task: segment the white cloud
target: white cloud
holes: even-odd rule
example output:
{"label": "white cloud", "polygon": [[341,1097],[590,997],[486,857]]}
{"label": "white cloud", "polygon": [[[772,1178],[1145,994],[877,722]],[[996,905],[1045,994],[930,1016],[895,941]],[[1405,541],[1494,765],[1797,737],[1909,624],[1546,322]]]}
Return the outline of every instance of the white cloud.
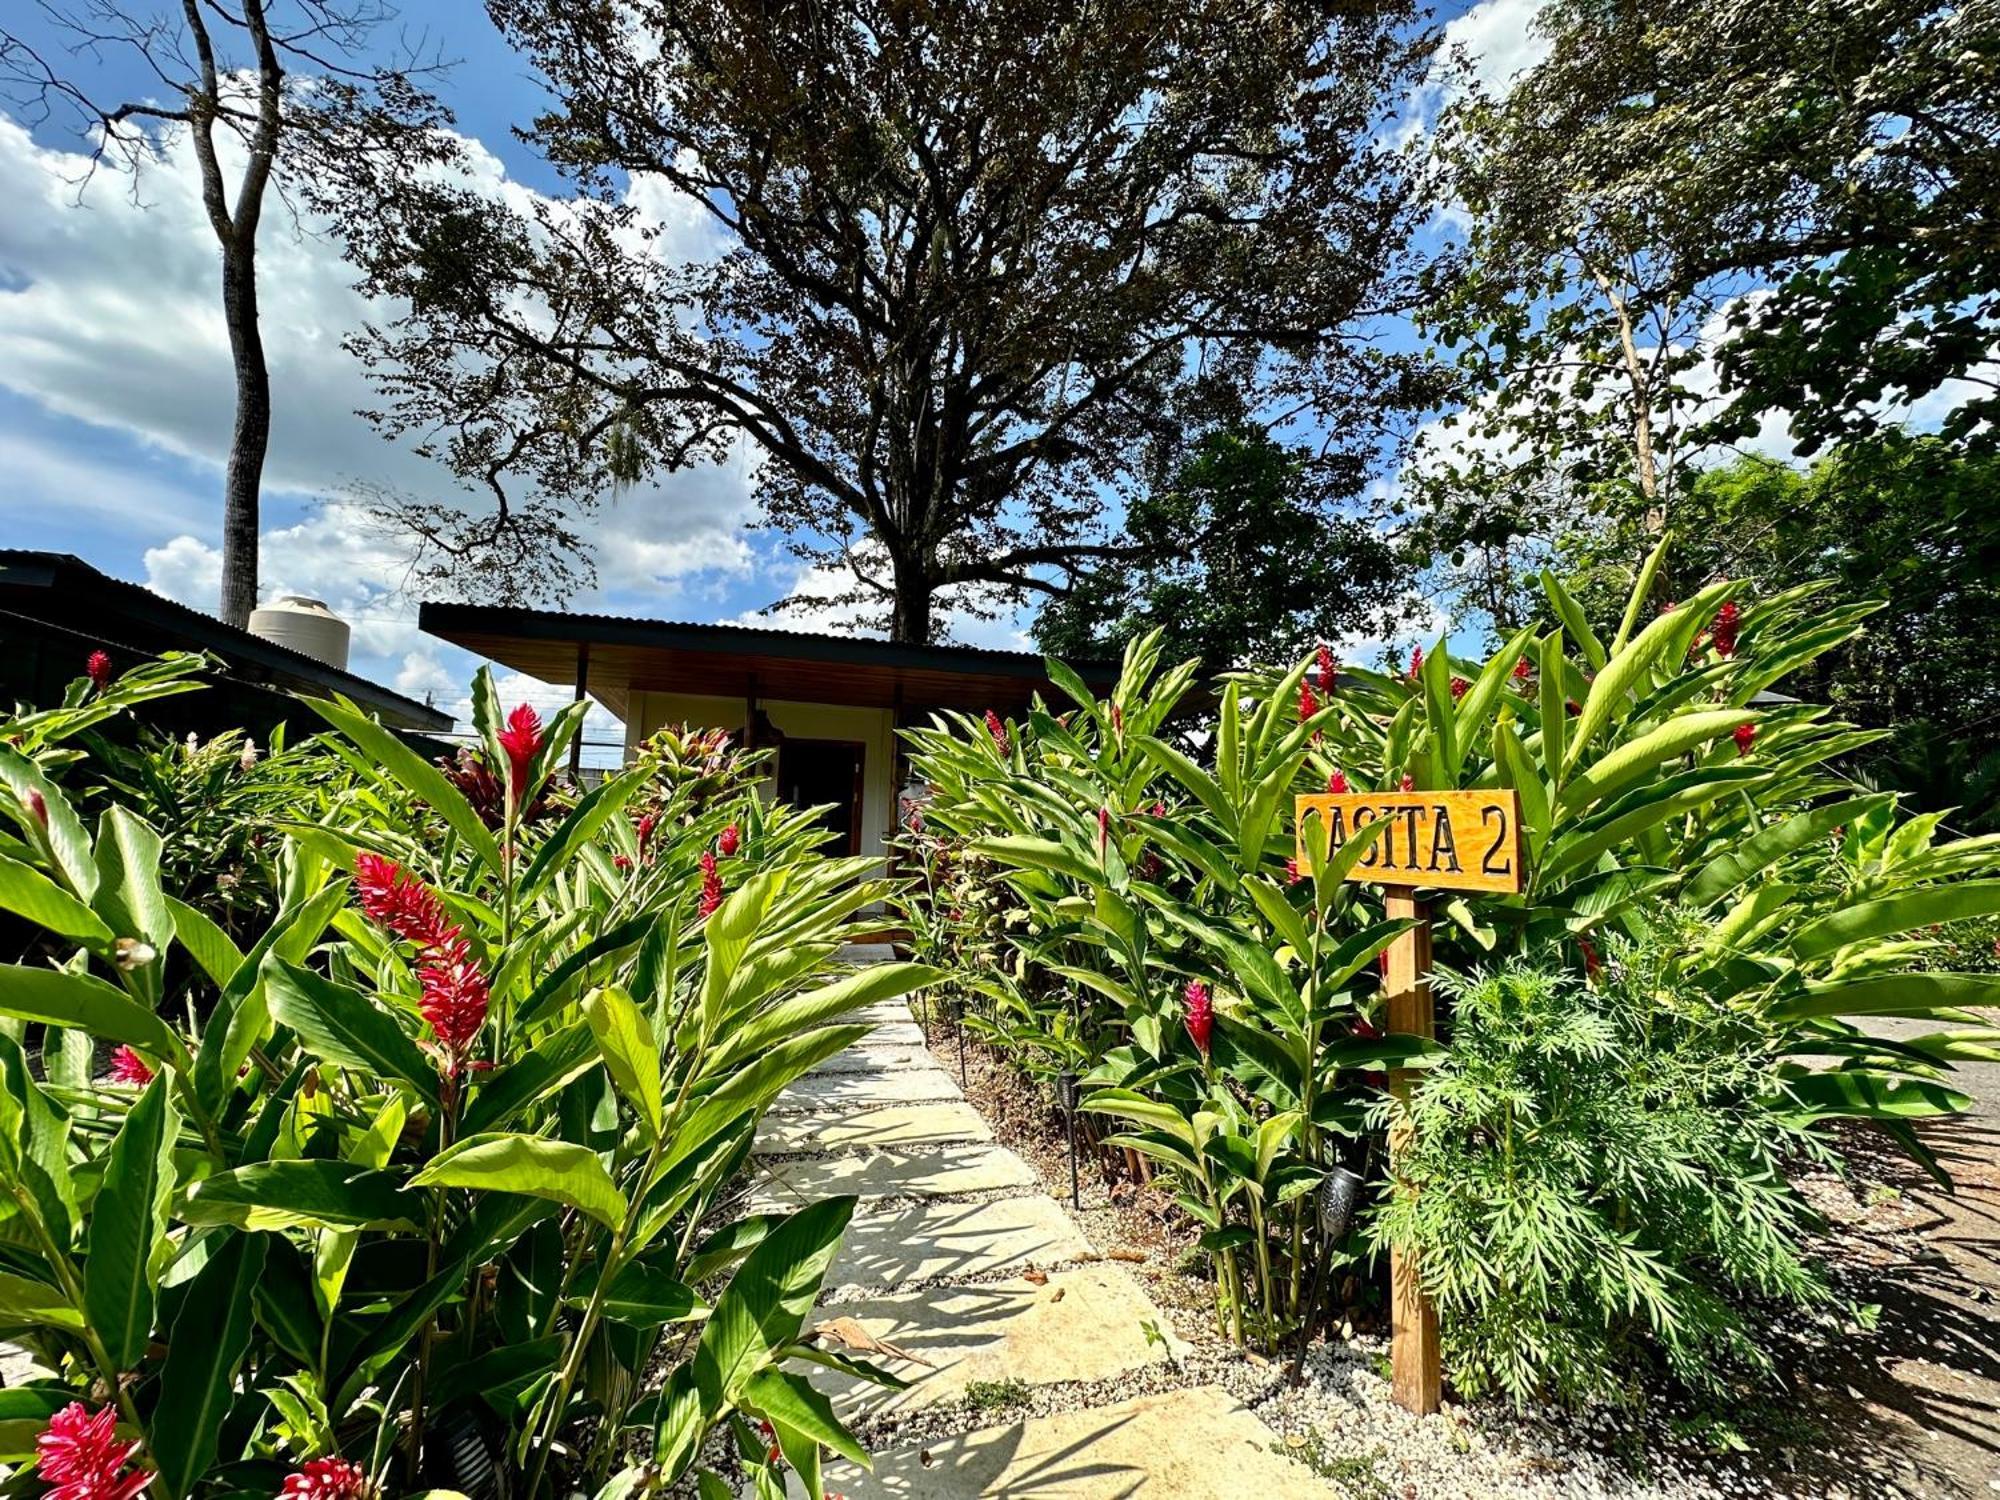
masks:
{"label": "white cloud", "polygon": [[1504,92],[1518,75],[1533,68],[1546,58],[1550,50],[1549,41],[1532,26],[1546,0],[1483,0],[1445,25],[1445,42],[1463,49],[1481,86],[1496,96]]}

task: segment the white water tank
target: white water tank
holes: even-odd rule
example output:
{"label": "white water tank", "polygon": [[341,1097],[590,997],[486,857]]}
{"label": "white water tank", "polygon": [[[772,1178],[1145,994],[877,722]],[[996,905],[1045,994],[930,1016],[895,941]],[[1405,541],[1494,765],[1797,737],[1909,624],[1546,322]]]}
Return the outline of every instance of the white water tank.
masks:
{"label": "white water tank", "polygon": [[338,670],[347,669],[351,628],[318,599],[288,594],[252,612],[248,628],[253,635],[300,652]]}

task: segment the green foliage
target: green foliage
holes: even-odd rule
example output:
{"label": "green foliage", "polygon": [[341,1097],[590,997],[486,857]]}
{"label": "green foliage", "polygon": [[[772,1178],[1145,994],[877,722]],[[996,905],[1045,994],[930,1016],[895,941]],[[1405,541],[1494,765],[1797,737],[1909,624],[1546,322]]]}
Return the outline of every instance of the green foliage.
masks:
{"label": "green foliage", "polygon": [[[1931,928],[1993,919],[2000,839],[1941,839],[1936,816],[1899,817],[1895,798],[1853,786],[1837,767],[1877,738],[1770,690],[1852,640],[1875,605],[1833,600],[1816,584],[1759,596],[1720,580],[1664,611],[1648,606],[1668,554],[1662,544],[1605,631],[1554,575],[1542,579],[1553,628],[1519,630],[1487,661],[1458,660],[1438,641],[1412,676],[1316,662],[1225,674],[1199,726],[1179,717],[1195,665],[1161,669],[1157,638],[1134,641],[1108,700],[1051,663],[1074,708],[995,727],[960,715],[908,733],[914,766],[933,788],[917,838],[928,875],[907,898],[928,957],[954,966],[974,1024],[1032,1070],[1082,1073],[1086,1115],[1116,1123],[1098,1144],[1142,1155],[1168,1177],[1214,1264],[1219,1321],[1269,1348],[1313,1329],[1323,1273],[1366,1247],[1321,1227],[1314,1198],[1333,1166],[1361,1167],[1380,1197],[1397,1110],[1384,1106],[1386,1074],[1458,1061],[1449,1016],[1443,1045],[1385,1032],[1377,959],[1400,932],[1378,887],[1344,880],[1386,823],[1332,848],[1316,818],[1292,828],[1293,798],[1339,780],[1350,789],[1509,789],[1519,793],[1529,876],[1519,895],[1440,894],[1430,902],[1439,961],[1467,975],[1533,957],[1553,995],[1616,982],[1619,1002],[1544,1038],[1494,1031],[1463,1068],[1526,1070],[1548,1040],[1576,1071],[1575,1130],[1683,1131],[1680,1157],[1718,1175],[1703,1191],[1734,1207],[1737,1240],[1662,1223],[1657,1286],[1684,1299],[1680,1322],[1627,1321],[1617,1335],[1660,1343],[1670,1372],[1692,1382],[1704,1347],[1756,1370],[1754,1297],[1817,1300],[1795,1254],[1797,1216],[1780,1168],[1836,1118],[1870,1119],[1934,1172],[1939,1170],[1911,1122],[1967,1106],[1945,1083],[1953,1060],[1989,1055],[1995,1036],[1970,1012],[2000,1002],[1989,961],[1956,968],[1966,935]],[[1468,1278],[1453,1288],[1468,1384],[1582,1394],[1588,1362],[1502,1324],[1529,1303]],[[1639,1200],[1603,1151],[1586,1159],[1552,1138],[1545,1191],[1591,1207]],[[1521,1203],[1452,1199],[1460,1221],[1397,1220],[1396,1240],[1425,1261],[1442,1232],[1476,1244]],[[1608,1247],[1583,1232],[1546,1271],[1550,1298],[1574,1275],[1595,1277],[1606,1308],[1625,1293],[1587,1260]],[[1864,1023],[1883,1013],[1936,1019],[1941,1029],[1905,1044],[1876,1041]],[[1743,1150],[1681,1120],[1687,1108],[1738,1120]],[[985,910],[960,902],[969,885],[1005,886]],[[1213,1031],[1202,1036],[1191,982],[1213,1003]],[[1600,1061],[1627,1093],[1591,1082]]]}
{"label": "green foliage", "polygon": [[1338,464],[1327,474],[1306,449],[1287,448],[1260,431],[1221,430],[1201,436],[1170,478],[1137,494],[1126,506],[1126,530],[1147,559],[1137,563],[1106,561],[1042,609],[1035,623],[1036,642],[1049,655],[1084,660],[1116,657],[1137,637],[1159,629],[1164,657],[1231,665],[1303,652],[1318,641],[1380,629],[1386,608],[1406,596],[1406,566],[1388,539],[1340,506],[1365,473],[1354,465]]}
{"label": "green foliage", "polygon": [[1439,976],[1452,1005],[1451,1049],[1414,1089],[1396,1175],[1370,1229],[1376,1244],[1412,1251],[1439,1310],[1451,1380],[1468,1397],[1499,1393],[1521,1404],[1550,1395],[1572,1400],[1636,1397],[1656,1354],[1683,1385],[1720,1394],[1771,1366],[1754,1323],[1781,1302],[1824,1311],[1831,1294],[1800,1248],[1811,1217],[1784,1177],[1786,1162],[1811,1144],[1775,1104],[1784,1097],[1776,1037],[1755,1018],[1672,981],[1678,953],[1697,938],[1667,910],[1644,944],[1614,943],[1596,980],[1582,983],[1563,964],[1517,959],[1473,976]]}
{"label": "green foliage", "polygon": [[[479,1489],[490,1466],[520,1495],[663,1488],[691,1474],[710,1432],[734,1432],[746,1463],[772,1468],[742,1416],[770,1421],[787,1463],[816,1480],[822,1450],[866,1457],[793,1366],[825,1361],[800,1332],[854,1200],[814,1204],[728,1249],[713,1236],[762,1111],[790,1081],[864,1032],[843,1015],[931,980],[914,964],[839,972],[833,958],[860,910],[886,893],[858,862],[820,859],[810,818],[762,807],[734,766],[688,780],[633,767],[573,802],[543,796],[580,708],[543,727],[517,775],[487,678],[474,684],[484,766],[505,768],[494,827],[455,782],[344,702],[323,705],[352,789],[270,826],[271,913],[234,937],[161,887],[180,854],[139,816],[115,801],[92,832],[49,772],[104,776],[68,749],[72,727],[188,677],[146,668],[102,690],[86,683],[63,712],[2,725],[0,906],[42,929],[57,962],[0,967],[0,1211],[7,1219],[0,1287],[9,1337],[35,1355],[48,1401],[114,1399],[162,1496],[273,1490],[283,1469],[338,1453],[393,1488]],[[705,916],[697,860],[734,821],[737,853],[717,861],[727,897]],[[122,1044],[111,1080],[93,1077],[100,1043]],[[170,965],[190,978],[171,1008],[161,978]]]}

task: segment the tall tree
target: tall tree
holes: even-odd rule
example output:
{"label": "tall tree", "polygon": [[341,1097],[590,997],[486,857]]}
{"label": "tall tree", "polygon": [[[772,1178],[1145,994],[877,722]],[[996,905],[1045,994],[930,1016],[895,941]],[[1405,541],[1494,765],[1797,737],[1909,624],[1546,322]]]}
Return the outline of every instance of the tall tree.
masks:
{"label": "tall tree", "polygon": [[1260,430],[1219,430],[1203,436],[1172,472],[1133,500],[1126,519],[1128,535],[1148,553],[1141,562],[1107,562],[1041,611],[1034,626],[1037,643],[1046,653],[1069,659],[1113,659],[1136,635],[1164,629],[1168,659],[1200,658],[1211,670],[1294,657],[1316,643],[1358,633],[1381,634],[1407,592],[1408,564],[1396,542],[1345,506],[1354,477],[1322,468],[1309,448],[1284,446]]}
{"label": "tall tree", "polygon": [[[1425,211],[1420,182],[1390,127],[1435,47],[1408,1],[1278,0],[1253,8],[1223,0],[1006,0],[913,7],[898,0],[635,0],[619,6],[489,0],[491,17],[537,68],[552,104],[523,136],[573,181],[573,197],[526,206],[468,183],[457,143],[435,136],[422,163],[391,164],[343,197],[347,241],[369,292],[406,299],[411,314],[359,341],[384,390],[389,431],[443,434],[440,451],[485,500],[470,510],[416,498],[395,512],[438,548],[426,566],[474,586],[545,590],[549,578],[489,566],[496,548],[549,557],[574,548],[573,522],[613,486],[751,445],[763,514],[806,556],[853,569],[851,599],[872,602],[897,640],[930,639],[938,597],[1060,595],[1095,564],[1142,550],[1107,524],[1155,445],[1216,421],[1279,421],[1311,409],[1353,454],[1373,456],[1391,414],[1428,398],[1419,359],[1383,352],[1373,336],[1416,295],[1408,244]],[[665,254],[661,214],[707,224],[716,251],[688,261]]]}
{"label": "tall tree", "polygon": [[86,0],[69,7],[38,0],[38,9],[60,44],[81,63],[134,54],[166,96],[112,102],[66,71],[20,27],[0,26],[0,93],[34,123],[60,116],[92,139],[91,172],[108,160],[132,173],[165,160],[169,133],[182,130],[191,148],[206,217],[220,257],[220,300],[234,368],[234,412],[224,478],[220,615],[231,624],[245,626],[257,600],[261,480],[270,438],[273,397],[259,320],[257,242],[280,163],[314,156],[332,110],[367,107],[380,135],[395,117],[390,100],[408,101],[411,75],[432,71],[436,62],[385,68],[363,63],[373,35],[394,13],[366,1],[352,6],[329,0],[241,0],[237,6],[182,0],[175,13],[153,14],[114,0]]}
{"label": "tall tree", "polygon": [[1946,434],[1990,441],[2000,409],[1991,364],[2000,348],[2000,4],[1993,0],[1813,0],[1780,9],[1743,0],[1692,6],[1661,0],[1551,0],[1534,22],[1549,40],[1549,55],[1496,99],[1471,91],[1447,113],[1439,134],[1447,174],[1470,222],[1461,250],[1442,268],[1426,320],[1465,376],[1470,404],[1415,469],[1432,536],[1442,549],[1468,559],[1478,593],[1493,572],[1483,564],[1545,543],[1578,513],[1643,518],[1642,535],[1670,523],[1688,478],[1724,443],[1779,423],[1806,454],[1830,440],[1871,434],[1923,397],[1942,409]]}

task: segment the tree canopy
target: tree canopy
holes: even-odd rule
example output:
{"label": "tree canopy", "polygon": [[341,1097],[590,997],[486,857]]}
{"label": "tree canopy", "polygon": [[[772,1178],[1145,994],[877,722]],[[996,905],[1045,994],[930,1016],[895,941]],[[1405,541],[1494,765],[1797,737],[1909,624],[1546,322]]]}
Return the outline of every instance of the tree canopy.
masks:
{"label": "tree canopy", "polygon": [[[427,436],[485,504],[405,503],[399,512],[436,546],[429,569],[521,592],[563,581],[545,565],[575,551],[574,520],[612,488],[751,444],[764,517],[809,558],[845,565],[899,640],[931,637],[936,597],[1058,595],[1092,565],[1145,550],[1116,526],[1120,500],[1161,450],[1214,423],[1277,423],[1308,409],[1332,433],[1331,456],[1373,454],[1388,428],[1433,397],[1420,354],[1387,352],[1374,335],[1417,296],[1409,240],[1427,210],[1413,156],[1388,127],[1426,70],[1436,42],[1404,0],[1369,8],[1291,0],[1264,6],[1115,0],[1085,9],[1033,0],[934,9],[867,0],[806,6],[742,0],[639,0],[617,8],[490,0],[492,18],[538,72],[551,103],[524,135],[575,187],[561,202],[496,199],[467,177],[463,148],[445,133],[353,152],[354,169],[329,196],[368,291],[407,300],[409,314],[357,341],[384,389],[383,427]],[[688,261],[665,252],[659,204],[706,223],[717,249]],[[496,546],[535,565],[492,570]]]}

